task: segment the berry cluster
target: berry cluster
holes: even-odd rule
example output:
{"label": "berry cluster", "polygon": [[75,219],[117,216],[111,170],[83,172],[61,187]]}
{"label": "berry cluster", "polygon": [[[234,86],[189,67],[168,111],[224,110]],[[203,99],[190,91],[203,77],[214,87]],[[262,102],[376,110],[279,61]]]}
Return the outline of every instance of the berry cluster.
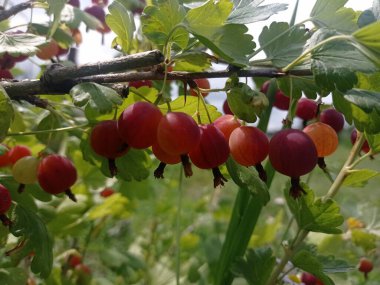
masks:
{"label": "berry cluster", "polygon": [[[56,194],[65,193],[71,200],[76,201],[76,199],[70,188],[77,181],[77,172],[72,162],[66,157],[54,154],[48,155],[41,158],[33,157],[30,149],[26,146],[21,145],[17,145],[10,149],[5,146],[2,146],[7,149],[0,157],[0,167],[11,167],[11,173],[14,179],[19,185],[18,192],[21,193],[24,191],[26,185],[38,182],[40,186],[45,192],[56,195]],[[9,209],[11,205],[11,197],[8,189],[0,184],[0,218],[5,226],[11,224],[5,214]]]}

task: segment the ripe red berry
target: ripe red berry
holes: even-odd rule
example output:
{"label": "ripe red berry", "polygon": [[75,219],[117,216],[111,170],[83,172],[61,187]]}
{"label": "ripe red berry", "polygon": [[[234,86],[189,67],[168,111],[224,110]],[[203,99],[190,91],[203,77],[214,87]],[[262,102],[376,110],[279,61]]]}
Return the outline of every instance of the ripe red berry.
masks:
{"label": "ripe red berry", "polygon": [[92,3],[96,5],[103,6],[107,6],[108,4],[108,0],[92,0]]}
{"label": "ripe red berry", "polygon": [[154,85],[153,84],[151,80],[142,80],[138,81],[133,81],[129,82],[129,87],[133,87],[137,89],[141,87],[146,86],[150,88]]}
{"label": "ripe red berry", "polygon": [[223,110],[224,114],[234,115],[229,106],[227,99],[226,99],[223,104]]}
{"label": "ripe red berry", "polygon": [[106,33],[110,32],[110,28],[107,25],[105,21],[105,13],[104,9],[100,6],[96,5],[93,5],[93,6],[85,8],[84,11],[98,19],[102,24],[103,26],[102,28],[98,28],[97,31],[103,34]]}
{"label": "ripe red berry", "polygon": [[71,254],[68,259],[68,264],[71,268],[75,268],[77,266],[82,263],[82,256],[78,254]]}
{"label": "ripe red berry", "polygon": [[11,164],[15,164],[20,158],[27,156],[31,156],[32,154],[30,149],[29,148],[29,147],[22,145],[16,145],[15,147],[11,148],[8,154]]}
{"label": "ripe red berry", "polygon": [[71,5],[78,8],[80,7],[80,0],[69,0],[67,4]]}
{"label": "ripe red berry", "polygon": [[368,277],[368,273],[372,271],[373,269],[373,262],[370,260],[364,257],[363,257],[359,259],[358,269],[359,271],[364,273],[365,279],[369,278]]}
{"label": "ripe red berry", "polygon": [[71,200],[76,201],[75,195],[71,192],[70,187],[73,186],[77,179],[77,172],[75,167],[71,161],[67,158],[59,155],[48,155],[42,159],[39,165],[37,175],[39,184],[44,191],[51,194],[59,194],[65,192],[66,194]]}
{"label": "ripe red berry", "polygon": [[11,196],[9,191],[7,188],[0,184],[0,214],[4,214],[8,211],[11,206]]}
{"label": "ripe red berry", "polygon": [[128,146],[122,139],[119,134],[117,125],[117,121],[113,120],[107,120],[99,123],[92,129],[90,137],[90,142],[91,146],[95,153],[108,159],[109,167],[110,172],[112,176],[116,175],[117,170],[115,163],[115,158],[119,157],[123,155],[128,152]]}
{"label": "ripe red berry", "polygon": [[[200,78],[198,79],[194,79],[194,82],[197,84],[198,88],[205,89],[210,89],[210,82],[205,78]],[[190,91],[190,95],[194,96],[198,96],[197,91],[191,88]],[[202,96],[205,97],[210,93],[207,92],[201,92]]]}
{"label": "ripe red berry", "polygon": [[2,222],[4,226],[8,226],[12,223],[11,222],[7,216],[4,214],[10,209],[11,205],[11,196],[9,191],[7,188],[0,184],[0,219]]}
{"label": "ripe red berry", "polygon": [[324,123],[330,126],[338,133],[343,129],[344,125],[344,118],[343,114],[339,112],[332,108],[328,109],[327,109],[321,112],[320,117],[320,122]]}
{"label": "ripe red berry", "polygon": [[0,167],[6,167],[10,165],[11,165],[11,163],[9,155],[9,151],[8,147],[4,145],[1,145],[6,148],[7,148],[3,153],[4,154],[0,155]]}
{"label": "ripe red berry", "polygon": [[197,124],[192,117],[185,113],[179,112],[170,112],[163,116],[158,126],[157,135],[157,141],[160,146],[163,150],[169,154],[176,155],[181,155],[188,154],[192,150],[198,146],[200,139],[200,130]]}
{"label": "ripe red berry", "polygon": [[86,265],[82,263],[80,264],[78,264],[75,268],[75,269],[78,273],[87,275],[91,275],[91,269]]}
{"label": "ripe red berry", "polygon": [[304,191],[299,184],[299,177],[310,172],[316,165],[318,160],[316,147],[310,137],[300,130],[290,129],[286,129],[275,134],[270,141],[269,148],[269,158],[271,163],[275,170],[292,178],[292,186],[290,190],[291,195],[295,198],[299,197]]}
{"label": "ripe red berry", "polygon": [[[275,99],[273,105],[274,106],[281,110],[288,110],[289,108],[290,102],[290,98],[283,93],[280,89],[277,89],[275,95]],[[268,90],[270,82],[271,81],[265,81],[260,90],[262,92],[266,94]]]}
{"label": "ripe red berry", "polygon": [[316,117],[317,114],[318,104],[314,101],[310,99],[305,98],[301,98],[298,102],[296,109],[296,115],[300,118],[306,121],[310,120]]}
{"label": "ripe red berry", "polygon": [[[362,146],[361,150],[366,153],[368,153],[370,151],[370,147],[367,140],[366,139]],[[353,129],[351,133],[350,139],[352,144],[354,144],[356,140],[357,136],[357,130],[355,129]]]}
{"label": "ripe red berry", "polygon": [[95,153],[101,156],[105,157],[109,159],[114,159],[123,155],[128,151],[128,147],[124,141],[121,138],[118,131],[118,126],[117,121],[113,120],[107,120],[99,123],[92,129],[90,137],[90,142],[91,146]]}
{"label": "ripe red berry", "polygon": [[100,196],[104,198],[106,198],[114,194],[116,192],[111,188],[107,188],[103,189],[100,193]]}
{"label": "ripe red berry", "polygon": [[0,79],[13,79],[13,76],[11,72],[7,69],[0,69]]}
{"label": "ripe red berry", "polygon": [[157,129],[160,122],[163,116],[159,108],[151,103],[141,101],[133,104],[123,111],[119,118],[117,125],[118,130],[119,134],[123,141],[127,143],[131,147],[139,149],[147,148],[151,146],[156,142],[157,138]]}
{"label": "ripe red berry", "polygon": [[229,147],[227,142],[222,132],[212,124],[200,126],[200,142],[197,147],[189,152],[189,156],[194,165],[202,169],[212,169],[214,176],[214,188],[220,185],[224,185],[224,181],[227,181],[223,176],[219,170],[218,166],[219,166],[227,161],[229,154]]}
{"label": "ripe red berry", "polygon": [[303,272],[301,276],[301,282],[302,282],[306,285],[317,285],[317,282],[318,280],[314,275],[307,272]]}
{"label": "ripe red berry", "polygon": [[338,137],[334,129],[328,125],[321,122],[316,122],[307,126],[302,130],[311,138],[314,143],[317,150],[318,158],[318,164],[322,169],[327,168],[323,158],[330,155],[335,152],[338,146]]}
{"label": "ripe red berry", "polygon": [[154,176],[157,178],[164,178],[163,173],[164,175],[164,170],[167,164],[176,164],[181,162],[181,156],[179,155],[173,155],[169,154],[162,149],[158,143],[154,143],[152,147],[152,151],[155,156],[160,162],[159,166],[158,166],[154,172]]}
{"label": "ripe red berry", "polygon": [[229,145],[231,154],[235,161],[244,166],[255,166],[259,174],[260,178],[264,181],[266,181],[266,174],[261,164],[262,161],[268,156],[269,148],[269,140],[264,132],[257,128],[252,126],[242,126],[235,129],[231,134],[229,140]]}
{"label": "ripe red berry", "polygon": [[228,142],[231,134],[235,129],[241,126],[241,124],[239,120],[232,115],[226,114],[227,115],[223,115],[215,120],[213,123],[215,127],[219,129],[223,134],[227,142]]}

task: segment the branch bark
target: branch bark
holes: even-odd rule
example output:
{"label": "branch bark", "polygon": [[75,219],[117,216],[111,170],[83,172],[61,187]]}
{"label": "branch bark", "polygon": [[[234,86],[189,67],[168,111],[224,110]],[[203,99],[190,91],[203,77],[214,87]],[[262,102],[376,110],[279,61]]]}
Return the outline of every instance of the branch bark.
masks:
{"label": "branch bark", "polygon": [[32,1],[27,1],[29,2],[24,2],[13,6],[6,10],[1,11],[0,14],[0,22],[9,18],[17,14],[22,11],[32,7]]}

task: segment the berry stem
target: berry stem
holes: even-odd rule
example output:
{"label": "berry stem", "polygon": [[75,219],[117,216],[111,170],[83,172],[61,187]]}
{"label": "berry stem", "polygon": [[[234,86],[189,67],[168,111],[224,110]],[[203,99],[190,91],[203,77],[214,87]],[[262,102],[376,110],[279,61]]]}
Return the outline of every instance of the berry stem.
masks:
{"label": "berry stem", "polygon": [[163,162],[160,162],[159,165],[154,172],[154,177],[157,178],[164,178],[164,175],[163,177],[164,170],[167,164]]}
{"label": "berry stem", "polygon": [[255,168],[257,171],[261,180],[264,182],[265,182],[267,181],[267,177],[266,172],[261,163],[259,163],[255,165]]}
{"label": "berry stem", "polygon": [[214,178],[214,188],[218,187],[219,186],[224,186],[224,182],[225,182],[229,181],[223,176],[218,167],[214,168],[213,167],[212,171]]}
{"label": "berry stem", "polygon": [[26,185],[21,183],[20,183],[17,191],[19,192],[17,193],[21,193],[20,194],[24,192],[25,188]]}
{"label": "berry stem", "polygon": [[193,174],[191,164],[188,156],[187,154],[185,155],[181,155],[181,161],[183,166],[184,172],[186,177],[191,177]]}
{"label": "berry stem", "polygon": [[32,135],[50,133],[63,132],[77,129],[81,129],[86,128],[90,125],[86,124],[82,124],[84,125],[72,126],[54,129],[44,130],[35,131],[25,132],[12,133],[8,133],[7,136],[21,136]]}
{"label": "berry stem", "polygon": [[65,193],[68,197],[68,198],[74,202],[77,202],[77,200],[74,194],[71,190],[72,189],[68,189],[64,191]]}

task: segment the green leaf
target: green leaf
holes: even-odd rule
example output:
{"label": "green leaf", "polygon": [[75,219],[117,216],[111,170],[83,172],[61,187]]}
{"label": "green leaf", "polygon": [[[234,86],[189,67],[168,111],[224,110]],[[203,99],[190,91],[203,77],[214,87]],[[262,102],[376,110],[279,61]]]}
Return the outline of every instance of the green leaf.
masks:
{"label": "green leaf", "polygon": [[231,88],[227,93],[227,100],[230,108],[233,113],[239,118],[247,122],[251,123],[255,122],[257,118],[262,112],[269,104],[267,97],[262,93],[256,90],[251,89],[247,84],[243,83],[238,83],[237,86]]}
{"label": "green leaf", "polygon": [[28,33],[13,34],[9,34],[1,33],[0,36],[0,55],[5,54],[3,53],[8,53],[14,56],[25,55],[33,55],[39,50],[38,47],[46,42],[46,38],[32,34]]}
{"label": "green leaf", "polygon": [[327,0],[318,0],[315,4],[310,15],[313,22],[318,28],[326,27],[330,29],[334,29],[340,32],[350,34],[357,29],[356,18],[356,14],[354,10],[350,9],[344,7],[348,0],[337,0],[333,1]]}
{"label": "green leaf", "polygon": [[202,5],[189,11],[186,16],[185,23],[189,32],[193,34],[200,42],[219,56],[228,62],[240,66],[248,65],[248,58],[255,48],[255,44],[252,40],[252,36],[245,33],[249,30],[246,26],[239,24],[225,24],[233,6],[231,2],[227,0],[223,0],[217,1],[213,0],[209,0]]}
{"label": "green leaf", "polygon": [[209,69],[211,66],[211,56],[204,52],[198,51],[192,51],[190,52],[182,53],[172,58],[175,61],[174,70],[177,71],[200,72]]}
{"label": "green leaf", "polygon": [[314,77],[310,76],[287,76],[285,77],[275,79],[279,82],[279,87],[284,93],[288,95],[292,92],[292,98],[297,100],[302,97],[303,93],[307,97],[311,99],[316,99],[318,95],[325,96],[329,94],[328,92],[324,92],[318,85],[316,85]]}
{"label": "green leaf", "polygon": [[270,198],[268,188],[266,184],[259,177],[256,171],[251,168],[245,167],[237,163],[230,157],[227,161],[226,164],[229,173],[235,184],[242,188],[247,189],[253,194],[257,195],[257,198],[260,198],[263,205],[264,205],[268,202]]}
{"label": "green leaf", "polygon": [[50,25],[50,29],[48,33],[48,38],[49,38],[54,34],[60,23],[61,15],[61,13],[66,4],[66,0],[47,0],[49,7],[48,11],[49,15],[53,15],[54,16],[53,23]]}
{"label": "green leaf", "polygon": [[[259,37],[260,46],[262,47],[266,55],[268,60],[271,60],[274,66],[279,67],[284,67],[296,59],[303,52],[305,44],[309,37],[309,34],[306,30],[304,26],[299,26],[291,28],[288,23],[282,22],[272,22],[269,28],[265,26]],[[274,38],[278,38],[272,42],[271,42]],[[279,37],[277,36],[282,35]]]}
{"label": "green leaf", "polygon": [[72,98],[74,105],[80,107],[84,107],[86,117],[91,121],[96,120],[97,117],[103,114],[111,113],[116,105],[121,105],[123,102],[123,100],[118,93],[114,90],[110,88],[94,83],[82,83],[75,86],[70,90],[70,94]]}
{"label": "green leaf", "polygon": [[370,233],[362,229],[352,229],[351,232],[351,239],[354,244],[361,247],[366,251],[368,251],[373,250],[377,248],[377,243],[378,237],[376,234]]}
{"label": "green leaf", "polygon": [[[38,124],[36,128],[37,131],[49,130],[58,128],[62,127],[61,122],[62,120],[63,119],[56,114],[51,112],[48,112]],[[61,133],[44,133],[36,134],[36,138],[41,142],[46,145],[51,147],[53,149],[58,150],[58,149],[64,138],[64,133],[60,132]]]}
{"label": "green leaf", "polygon": [[360,89],[375,91],[380,92],[380,72],[378,72],[370,74],[366,74],[358,72],[357,74],[358,80],[358,82],[356,86],[359,90]]}
{"label": "green leaf", "polygon": [[119,193],[115,193],[108,197],[100,204],[92,207],[90,211],[87,214],[89,219],[93,220],[110,216],[115,218],[122,219],[127,219],[130,215],[128,208],[130,205],[129,199]]}
{"label": "green leaf", "polygon": [[301,250],[295,254],[291,260],[292,264],[300,269],[310,273],[317,277],[318,278],[322,281],[324,285],[334,285],[334,283],[323,271],[323,267],[320,261],[316,258],[314,254],[306,250]]}
{"label": "green leaf", "polygon": [[364,131],[368,134],[375,134],[380,132],[380,92],[376,92],[372,91],[357,89],[353,89],[348,91],[344,94],[337,91],[333,93],[333,97],[334,105],[338,110],[344,114],[346,119],[349,123],[353,122],[355,126],[359,131],[364,132]]}
{"label": "green leaf", "polygon": [[3,285],[14,285],[27,284],[28,275],[26,271],[22,268],[12,267],[14,268],[1,268],[0,271],[0,279]]}
{"label": "green leaf", "polygon": [[53,260],[53,254],[52,250],[53,244],[52,240],[48,233],[44,222],[32,211],[17,204],[14,211],[15,213],[15,221],[11,228],[11,231],[14,236],[26,239],[28,244],[33,248],[35,255],[31,262],[31,269],[33,273],[38,274],[43,278],[47,278],[52,270]]}
{"label": "green leaf", "polygon": [[148,6],[144,9],[144,13],[141,17],[142,27],[143,34],[151,41],[156,44],[162,46],[168,41],[174,43],[183,49],[187,46],[189,38],[188,32],[183,28],[178,28],[172,33],[173,28],[184,21],[186,12],[183,6],[179,4],[177,0],[158,0],[156,5]]}
{"label": "green leaf", "polygon": [[257,248],[256,250],[248,249],[244,258],[239,258],[233,265],[231,270],[235,275],[243,277],[247,281],[249,285],[265,285],[276,263],[276,260],[271,249],[272,248]]}
{"label": "green leaf", "polygon": [[334,256],[330,255],[328,256],[317,256],[318,260],[322,263],[324,273],[338,273],[347,272],[352,270],[356,268],[354,266],[350,266],[345,260],[337,259]]}
{"label": "green leaf", "polygon": [[[204,106],[199,101],[198,97],[192,96],[187,96],[185,102],[185,96],[180,96],[170,103],[172,111],[183,112],[191,116],[197,121],[197,110],[199,111],[200,119],[202,123],[210,123]],[[210,104],[206,104],[212,122],[222,115],[215,106]],[[163,104],[158,106],[163,113],[167,112],[167,104]]]}
{"label": "green leaf", "polygon": [[117,177],[118,177],[124,180],[129,181],[133,179],[139,181],[146,179],[150,173],[149,169],[152,163],[151,159],[147,152],[143,150],[130,149],[127,154],[121,157],[116,159],[116,165],[118,170]]}
{"label": "green leaf", "polygon": [[[71,35],[67,33],[63,30],[61,28],[57,28],[57,29],[53,35],[52,38],[57,42],[64,48],[68,48],[72,45],[74,41]],[[49,30],[49,26],[41,24],[33,23],[30,26],[30,30],[39,35],[47,35],[47,34]]]}
{"label": "green leaf", "polygon": [[380,133],[378,134],[372,135],[366,134],[366,137],[368,142],[371,149],[374,153],[380,152]]}
{"label": "green leaf", "polygon": [[266,20],[272,16],[278,13],[287,9],[288,5],[286,4],[276,3],[265,5],[260,6],[265,0],[233,0],[234,6],[233,10],[229,16],[227,21],[228,23],[243,24],[247,24]]}
{"label": "green leaf", "polygon": [[380,56],[380,37],[378,36],[380,32],[380,21],[376,21],[376,22],[366,26],[358,30],[354,33],[353,32],[353,36],[356,40],[356,41],[373,53],[378,57]]}
{"label": "green leaf", "polygon": [[306,184],[302,183],[301,186],[307,193],[296,199],[290,196],[289,187],[286,187],[285,196],[289,207],[295,218],[300,229],[314,232],[318,232],[335,234],[343,232],[338,227],[344,222],[344,218],[340,213],[340,209],[337,203],[333,200],[329,199],[324,202],[322,202],[321,198],[315,199],[314,193]]}
{"label": "green leaf", "polygon": [[355,187],[363,187],[367,184],[368,180],[369,180],[379,175],[380,175],[380,173],[377,171],[369,169],[362,169],[358,170],[354,169],[356,170],[350,170],[350,171],[348,175],[345,179],[343,183],[344,186]]}
{"label": "green leaf", "polygon": [[[340,41],[332,41],[312,51],[312,70],[317,84],[325,89],[325,90],[330,91],[337,89],[343,92],[352,88],[358,82],[356,74],[357,71],[366,73],[370,73],[378,70],[372,62],[349,43]],[[312,47],[324,40],[332,36],[337,35],[335,31],[324,29],[319,29],[313,36],[310,41],[310,46]]]}
{"label": "green leaf", "polygon": [[0,119],[1,117],[0,124],[0,142],[4,139],[7,134],[13,120],[14,115],[14,111],[13,106],[10,99],[7,94],[4,88],[0,86]]}
{"label": "green leaf", "polygon": [[136,29],[133,16],[127,9],[124,5],[117,1],[115,1],[107,7],[110,13],[106,15],[106,23],[117,36],[115,40],[117,44],[121,47],[124,52],[127,53],[130,51],[133,38],[133,34]]}
{"label": "green leaf", "polygon": [[71,5],[65,5],[64,9],[62,10],[61,17],[61,21],[65,23],[68,26],[73,29],[79,28],[80,24],[83,22],[86,26],[88,29],[92,29],[94,30],[98,29],[103,28],[103,25],[97,18],[90,14],[86,12],[85,11]]}

